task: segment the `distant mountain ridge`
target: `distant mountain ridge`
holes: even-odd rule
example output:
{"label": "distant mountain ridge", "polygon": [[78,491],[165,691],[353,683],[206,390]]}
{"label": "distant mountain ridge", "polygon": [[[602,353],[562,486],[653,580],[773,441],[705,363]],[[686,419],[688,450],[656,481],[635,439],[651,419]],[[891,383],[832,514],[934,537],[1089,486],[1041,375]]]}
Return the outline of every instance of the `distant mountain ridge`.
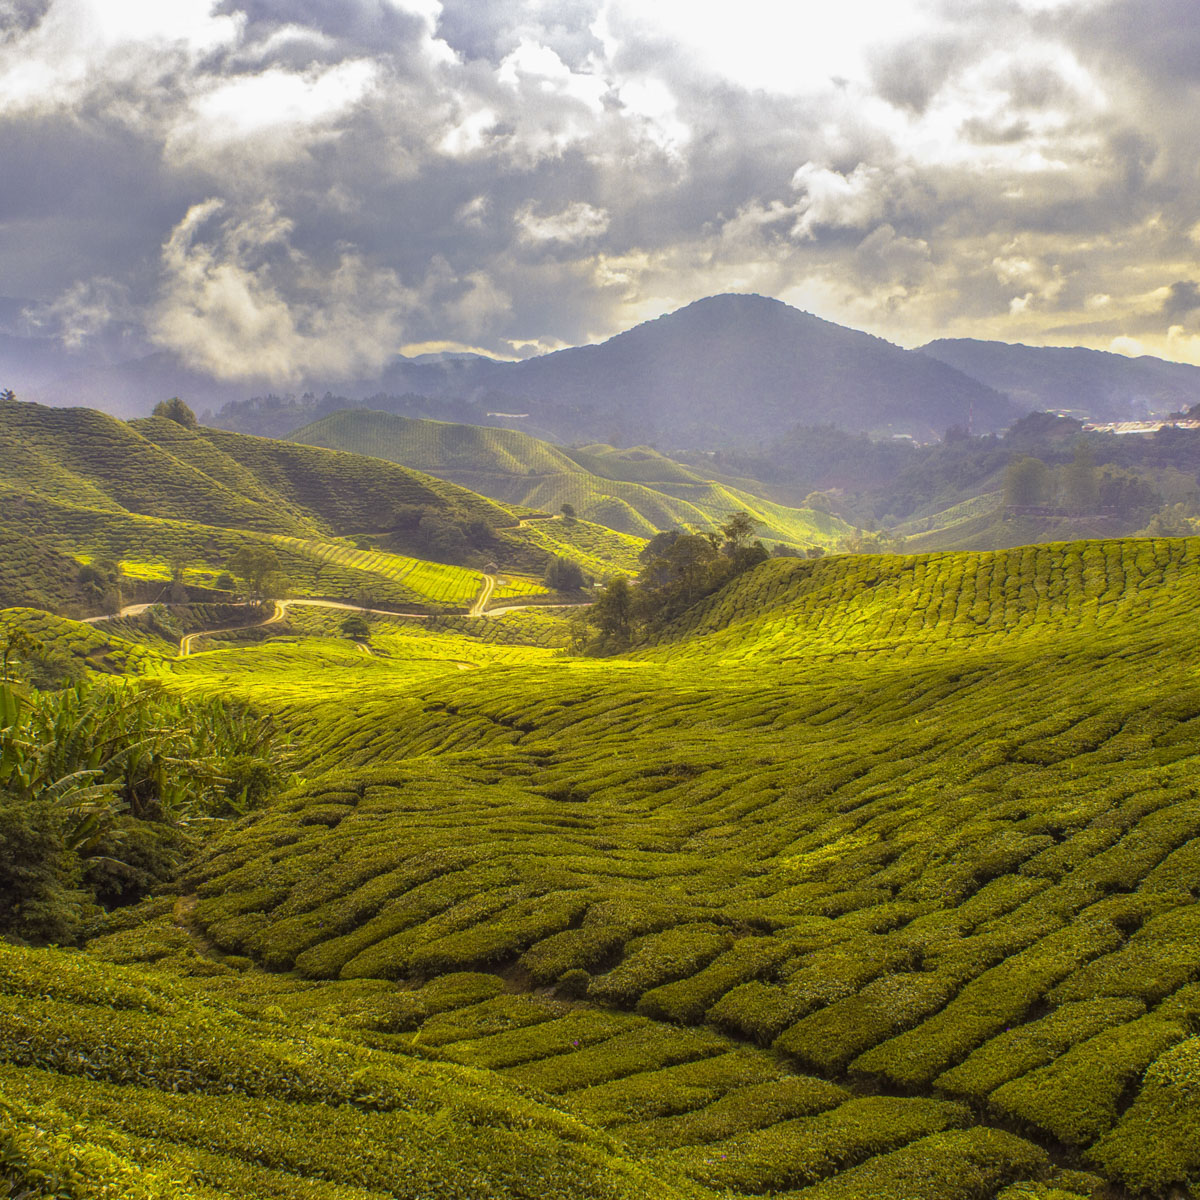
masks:
{"label": "distant mountain ridge", "polygon": [[[0,384],[46,404],[87,404],[124,416],[144,413],[172,393],[218,413],[217,423],[246,432],[282,436],[331,411],[314,398],[326,393],[393,412],[514,428],[557,442],[650,443],[666,451],[751,448],[795,426],[830,424],[849,432],[910,436],[930,442],[956,424],[983,433],[1003,430],[1031,410],[1068,410],[1102,421],[1189,408],[1200,399],[1200,367],[1083,349],[1032,347],[966,339],[941,339],[911,351],[760,295],[737,293],[707,297],[593,345],[577,346],[520,361],[501,361],[474,354],[395,356],[379,374],[352,380],[309,379],[287,388],[269,380],[221,381],[189,367],[169,351],[105,364],[61,349],[49,337],[22,337],[16,325],[0,326]],[[246,399],[280,392],[305,395],[290,406],[265,400],[250,412]]]}
{"label": "distant mountain ridge", "polygon": [[[945,364],[759,295],[729,294],[706,298],[593,345],[576,347],[513,363],[466,355],[395,359],[378,377],[331,385],[350,398],[404,393],[474,403],[483,423],[489,411],[528,413],[526,418],[495,418],[511,425],[524,420],[531,432],[563,441],[652,442],[667,449],[751,445],[796,424],[832,423],[848,430],[935,438],[957,423],[982,431],[1002,429],[1022,414],[1003,395]],[[209,380],[165,353],[113,366],[80,368],[67,359],[57,382],[33,387],[33,398],[60,403],[88,402],[127,414],[148,409],[167,394],[179,393],[196,407],[225,405],[238,398],[236,385]],[[317,380],[300,386],[317,394],[327,388]],[[20,377],[5,383],[20,389]]]}
{"label": "distant mountain ridge", "polygon": [[793,425],[832,423],[853,432],[908,434],[928,441],[955,424],[971,425],[976,431],[1001,430],[1022,414],[1004,396],[951,368],[862,332],[845,328],[760,295],[729,294],[706,298],[595,345],[572,348],[520,362],[475,365],[481,387],[497,395],[538,403],[537,418],[549,424],[557,407],[568,436],[597,435],[596,421],[614,423],[625,441],[648,441],[665,448],[752,444]]}
{"label": "distant mountain ridge", "polygon": [[1131,358],[1115,353],[1076,347],[1040,347],[970,339],[938,339],[919,349],[921,353],[947,364],[1007,394],[1024,411],[1066,411],[1095,420],[1121,421],[1185,410],[1200,401],[1200,367],[1145,356]]}

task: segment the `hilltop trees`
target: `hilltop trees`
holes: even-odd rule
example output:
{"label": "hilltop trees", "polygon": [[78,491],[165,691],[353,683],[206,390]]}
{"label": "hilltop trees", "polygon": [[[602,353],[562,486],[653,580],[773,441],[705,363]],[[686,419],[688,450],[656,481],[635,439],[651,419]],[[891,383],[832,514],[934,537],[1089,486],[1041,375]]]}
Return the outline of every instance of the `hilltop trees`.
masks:
{"label": "hilltop trees", "polygon": [[173,397],[167,400],[160,402],[154,407],[152,415],[170,420],[188,429],[198,428],[198,421],[193,410],[183,401],[178,397]]}
{"label": "hilltop trees", "polygon": [[749,542],[757,523],[751,514],[741,511],[731,514],[719,530],[701,534],[671,530],[658,533],[638,555],[644,566],[635,590],[623,576],[612,580],[588,616],[601,634],[592,649],[602,653],[621,651],[639,636],[653,636],[683,612],[736,577],[770,557],[760,541]]}

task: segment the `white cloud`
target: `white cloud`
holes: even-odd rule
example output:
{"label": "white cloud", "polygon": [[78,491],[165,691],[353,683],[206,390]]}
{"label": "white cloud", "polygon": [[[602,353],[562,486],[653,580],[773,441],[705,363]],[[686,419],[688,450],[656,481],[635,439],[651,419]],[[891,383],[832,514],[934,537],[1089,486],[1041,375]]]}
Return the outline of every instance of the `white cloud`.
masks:
{"label": "white cloud", "polygon": [[290,245],[293,224],[267,201],[240,215],[226,215],[223,202],[214,198],[192,207],[172,232],[162,251],[163,286],[148,323],[155,342],[178,353],[186,364],[224,379],[265,378],[290,383],[309,375],[337,379],[381,369],[403,341],[404,320],[415,300],[391,271],[370,267],[352,248],[342,247],[335,265],[323,271]]}
{"label": "white cloud", "polygon": [[111,278],[98,277],[73,283],[52,301],[25,309],[22,315],[32,329],[58,338],[66,349],[73,351],[82,349],[96,337],[115,324],[134,322],[138,317],[125,285]]}
{"label": "white cloud", "polygon": [[360,59],[344,61],[326,69],[314,68],[302,74],[272,67],[260,72],[217,81],[190,101],[190,111],[168,135],[165,148],[168,157],[184,163],[232,150],[239,158],[254,159],[260,166],[266,161],[288,161],[304,153],[309,140],[324,137],[374,89],[378,78],[377,65]]}
{"label": "white cloud", "polygon": [[245,25],[242,15],[216,15],[210,0],[54,0],[42,21],[27,34],[0,47],[0,111],[70,109],[91,91],[135,84],[154,92],[162,78],[182,64],[196,64],[206,56],[236,45]]}
{"label": "white cloud", "polygon": [[515,220],[519,230],[519,240],[529,244],[543,244],[547,243],[576,244],[594,239],[602,235],[609,227],[610,217],[607,211],[595,207],[585,202],[574,202],[559,212],[548,215],[538,215],[531,204],[516,213]]}
{"label": "white cloud", "polygon": [[865,228],[882,220],[886,211],[886,192],[887,174],[882,168],[860,163],[848,174],[807,162],[797,169],[792,178],[792,186],[801,193],[794,235],[803,238],[813,238],[820,227],[841,228]]}

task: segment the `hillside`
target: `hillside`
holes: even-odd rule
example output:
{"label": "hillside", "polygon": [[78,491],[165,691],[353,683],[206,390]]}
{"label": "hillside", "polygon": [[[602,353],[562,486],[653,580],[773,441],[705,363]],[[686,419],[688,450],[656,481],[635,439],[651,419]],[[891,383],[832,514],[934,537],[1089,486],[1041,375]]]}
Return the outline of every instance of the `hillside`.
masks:
{"label": "hillside", "polygon": [[939,339],[921,348],[920,352],[946,364],[1007,395],[1021,411],[1066,411],[1096,421],[1122,421],[1186,411],[1200,400],[1200,367],[1143,356],[1137,358],[1077,347],[1039,347],[965,339]]}
{"label": "hillside", "polygon": [[832,546],[849,531],[845,523],[813,510],[790,508],[722,481],[713,480],[644,446],[622,451],[602,444],[576,448],[560,447],[512,430],[407,418],[368,410],[355,409],[339,412],[290,435],[294,441],[380,457],[451,481],[502,502],[557,515],[563,504],[571,504],[579,518],[625,533],[647,538],[666,528],[689,527],[702,531],[717,528],[732,512],[742,508],[756,517],[760,537],[794,546]]}
{"label": "hillside", "polygon": [[[465,608],[483,586],[482,568],[494,564],[503,571],[539,578],[553,553],[576,560],[595,575],[628,568],[640,545],[581,523],[571,536],[548,539],[528,534],[510,509],[452,483],[375,458],[183,425],[160,417],[125,423],[94,410],[49,408],[26,403],[0,405],[0,532],[11,553],[0,575],[0,604],[42,604],[79,615],[100,613],[117,600],[159,598],[175,570],[201,595],[215,596],[216,581],[243,548],[274,554],[294,594],[369,600],[386,607]],[[106,564],[89,588],[80,585],[81,564]],[[517,586],[523,592],[543,590],[528,580]]]}
{"label": "hillside", "polygon": [[[275,803],[236,822],[189,863],[177,893],[115,916],[80,954],[4,950],[3,1092],[23,1117],[94,1147],[87,1169],[173,1171],[197,1195],[275,1195],[284,1175],[311,1197],[427,1194],[472,1196],[795,1196],[799,1200],[1045,1200],[1193,1194],[1200,1172],[1196,1029],[1200,1029],[1200,803],[1193,783],[1200,747],[1194,612],[1200,600],[1200,539],[1073,542],[983,554],[847,555],[763,563],[684,616],[658,643],[607,661],[556,657],[532,625],[498,620],[436,628],[379,618],[368,656],[337,640],[315,612],[272,641],[216,640],[204,654],[160,664],[165,687],[185,695],[236,695],[275,715],[294,736],[296,781]],[[387,1147],[399,1139],[420,1149],[400,1160]]]}

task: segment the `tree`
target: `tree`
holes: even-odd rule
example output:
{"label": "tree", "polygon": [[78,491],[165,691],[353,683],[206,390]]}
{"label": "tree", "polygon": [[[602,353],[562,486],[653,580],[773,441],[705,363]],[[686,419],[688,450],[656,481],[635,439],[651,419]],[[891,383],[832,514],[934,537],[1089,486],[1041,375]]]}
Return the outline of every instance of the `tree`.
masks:
{"label": "tree", "polygon": [[236,581],[232,575],[227,571],[222,571],[214,581],[214,586],[217,590],[227,592],[234,592],[236,589]]}
{"label": "tree", "polygon": [[576,519],[576,511],[573,505],[568,502],[564,502],[561,506],[560,511],[563,518],[569,521]]}
{"label": "tree", "polygon": [[589,616],[604,638],[619,645],[627,645],[632,635],[633,597],[627,578],[619,575],[610,581],[597,601],[589,611]]}
{"label": "tree", "polygon": [[1196,532],[1187,507],[1182,503],[1165,507],[1155,514],[1144,531],[1146,536],[1155,537],[1182,537],[1191,536]]}
{"label": "tree", "polygon": [[45,649],[44,644],[18,625],[13,624],[8,626],[0,643],[0,655],[2,655],[3,682],[7,684],[10,680],[10,660],[14,659],[28,658],[43,653]]}
{"label": "tree", "polygon": [[1005,505],[1024,507],[1036,506],[1046,503],[1050,488],[1050,472],[1045,463],[1036,457],[1023,456],[1012,461],[1006,469],[1004,483]]}
{"label": "tree", "polygon": [[0,403],[11,403],[16,402],[17,398],[15,392],[10,388],[0,391]]}
{"label": "tree", "polygon": [[285,582],[280,562],[274,551],[266,547],[244,546],[232,555],[227,565],[229,570],[243,583],[243,590],[249,600],[264,600],[273,598],[284,590]]}
{"label": "tree", "polygon": [[358,613],[353,613],[345,618],[341,623],[340,628],[343,635],[355,641],[366,642],[370,640],[370,627],[366,619]]}
{"label": "tree", "polygon": [[168,419],[188,429],[194,429],[198,427],[198,421],[193,410],[183,401],[178,397],[174,397],[158,403],[153,410],[153,416]]}
{"label": "tree", "polygon": [[1081,440],[1077,443],[1073,460],[1064,470],[1064,485],[1067,507],[1072,513],[1080,514],[1094,513],[1099,505],[1099,486],[1093,458],[1087,443]]}
{"label": "tree", "polygon": [[832,513],[832,501],[826,493],[821,491],[811,491],[802,502],[802,507],[816,511],[826,513]]}
{"label": "tree", "polygon": [[742,509],[730,515],[725,523],[721,528],[721,533],[725,536],[725,552],[732,556],[742,549],[752,535],[759,524],[749,513]]}
{"label": "tree", "polygon": [[543,580],[544,584],[552,590],[565,592],[581,590],[585,584],[583,573],[578,564],[560,556],[554,556],[548,565]]}
{"label": "tree", "polygon": [[188,564],[185,556],[176,551],[168,555],[167,564],[171,579],[170,598],[172,603],[179,604],[187,603],[188,594],[185,582],[185,573]]}

